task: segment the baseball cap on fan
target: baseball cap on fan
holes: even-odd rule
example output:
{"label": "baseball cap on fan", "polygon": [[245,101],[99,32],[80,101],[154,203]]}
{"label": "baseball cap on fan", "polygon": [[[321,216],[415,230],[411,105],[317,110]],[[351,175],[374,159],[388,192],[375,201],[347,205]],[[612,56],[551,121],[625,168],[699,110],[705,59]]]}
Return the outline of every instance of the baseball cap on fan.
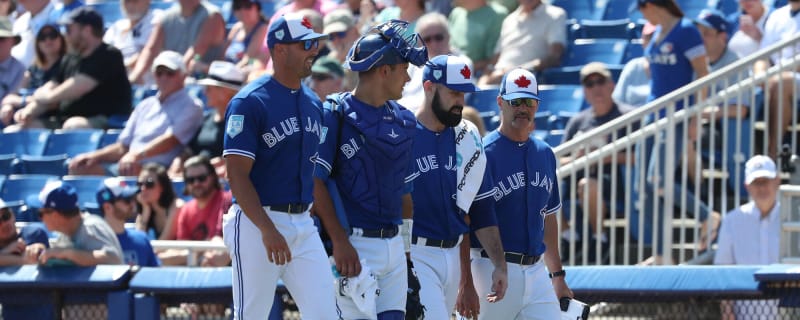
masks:
{"label": "baseball cap on fan", "polygon": [[501,81],[499,94],[503,100],[511,100],[521,98],[531,98],[541,102],[541,99],[538,95],[538,83],[535,76],[530,71],[520,68],[516,68],[505,74]]}
{"label": "baseball cap on fan", "polygon": [[307,40],[328,38],[327,35],[314,32],[311,22],[301,14],[295,13],[289,13],[277,18],[270,26],[267,37],[267,44],[270,49],[277,43],[292,43]]}
{"label": "baseball cap on fan", "polygon": [[59,181],[49,181],[44,187],[38,195],[38,197],[34,196],[28,197],[26,202],[30,206],[38,208],[52,209],[61,212],[65,212],[79,209],[77,191],[72,185]]}
{"label": "baseball cap on fan", "polygon": [[457,56],[447,55],[439,55],[426,62],[423,69],[423,81],[430,81],[436,83],[442,84],[452,90],[462,92],[475,92],[480,90],[474,85],[473,72],[469,66],[466,59]]}
{"label": "baseball cap on fan", "polygon": [[764,178],[773,179],[778,176],[775,162],[769,157],[762,155],[755,155],[745,163],[745,184],[748,185],[758,178]]}
{"label": "baseball cap on fan", "polygon": [[118,177],[111,177],[104,180],[96,195],[97,204],[101,206],[106,202],[112,202],[121,199],[129,199],[133,197],[138,193],[139,189],[133,185],[129,185],[122,179]]}

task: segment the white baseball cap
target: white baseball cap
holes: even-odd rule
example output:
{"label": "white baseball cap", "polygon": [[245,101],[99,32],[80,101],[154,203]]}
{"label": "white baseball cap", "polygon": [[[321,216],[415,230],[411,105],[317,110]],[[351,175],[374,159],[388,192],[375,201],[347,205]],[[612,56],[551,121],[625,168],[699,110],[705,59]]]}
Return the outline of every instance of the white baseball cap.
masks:
{"label": "white baseball cap", "polygon": [[266,41],[269,48],[273,48],[276,43],[289,43],[307,40],[328,38],[328,35],[316,33],[313,30],[313,26],[309,20],[301,14],[297,13],[290,13],[282,16],[270,23]]}
{"label": "white baseball cap", "polygon": [[245,74],[238,69],[232,62],[224,61],[214,61],[209,65],[208,77],[198,81],[198,84],[203,85],[207,85],[223,87],[238,91],[245,81]]}
{"label": "white baseball cap", "polygon": [[532,98],[539,101],[541,100],[538,94],[538,84],[535,76],[530,71],[520,68],[516,68],[505,74],[501,82],[499,94],[504,100],[509,100],[521,98]]}
{"label": "white baseball cap", "polygon": [[449,55],[440,55],[431,59],[424,65],[423,72],[423,81],[429,81],[442,84],[454,91],[465,92],[474,92],[478,90],[474,83],[474,73],[469,66],[467,60],[462,57]]}
{"label": "white baseball cap", "polygon": [[777,171],[775,162],[770,158],[766,156],[762,155],[756,155],[747,161],[745,165],[745,184],[749,185],[755,180],[759,178],[765,178],[774,179],[777,175]]}
{"label": "white baseball cap", "polygon": [[182,55],[174,51],[162,51],[154,60],[151,70],[154,72],[158,66],[163,66],[175,71],[179,71],[182,73],[186,73],[186,68],[184,64]]}

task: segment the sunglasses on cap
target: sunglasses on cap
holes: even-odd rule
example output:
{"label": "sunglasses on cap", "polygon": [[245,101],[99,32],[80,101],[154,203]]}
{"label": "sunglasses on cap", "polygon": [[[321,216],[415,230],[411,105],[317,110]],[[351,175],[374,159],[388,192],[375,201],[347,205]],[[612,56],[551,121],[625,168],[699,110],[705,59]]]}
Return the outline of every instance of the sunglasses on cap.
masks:
{"label": "sunglasses on cap", "polygon": [[427,44],[427,43],[438,42],[444,41],[445,37],[445,35],[441,33],[440,33],[432,35],[423,37],[422,36],[422,40]]}
{"label": "sunglasses on cap", "polygon": [[607,79],[603,77],[602,77],[595,80],[587,80],[583,82],[583,86],[587,88],[592,88],[595,86],[601,86],[606,84],[607,83]]}
{"label": "sunglasses on cap", "polygon": [[144,181],[137,181],[137,186],[141,189],[150,189],[154,187],[156,183],[154,179],[152,178],[148,178]]}
{"label": "sunglasses on cap", "polygon": [[4,209],[0,209],[0,223],[8,221],[11,219],[13,214],[9,208],[2,208]]}
{"label": "sunglasses on cap", "polygon": [[531,98],[519,98],[515,99],[507,100],[510,105],[514,107],[518,107],[524,105],[528,106],[529,107],[533,107],[535,99]]}
{"label": "sunglasses on cap", "polygon": [[190,176],[185,177],[184,180],[186,184],[192,184],[196,182],[205,182],[207,179],[209,175],[207,174],[202,174],[204,175],[199,175],[192,177],[188,177]]}

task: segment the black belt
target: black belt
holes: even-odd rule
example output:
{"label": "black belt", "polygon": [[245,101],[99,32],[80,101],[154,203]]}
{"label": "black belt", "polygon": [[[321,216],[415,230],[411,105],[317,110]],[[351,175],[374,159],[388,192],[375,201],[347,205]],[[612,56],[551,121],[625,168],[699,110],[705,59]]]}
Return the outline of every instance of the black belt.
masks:
{"label": "black belt", "polygon": [[270,210],[288,213],[293,214],[297,214],[302,213],[307,211],[311,204],[295,203],[290,204],[272,205],[269,206]]}
{"label": "black belt", "polygon": [[398,233],[399,227],[395,225],[391,227],[377,229],[373,229],[353,228],[354,229],[359,229],[361,232],[360,236],[364,237],[373,238],[383,238],[383,239],[395,237]]}
{"label": "black belt", "polygon": [[[427,238],[421,238],[425,240],[423,245],[426,246],[442,248],[451,248],[455,247],[458,243],[458,239],[452,240],[438,240]],[[420,237],[416,236],[412,237],[412,244],[417,244]]]}
{"label": "black belt", "polygon": [[[516,253],[510,252],[505,252],[505,259],[508,263],[512,263],[522,265],[531,265],[536,263],[540,260],[541,256],[533,256]],[[489,257],[485,250],[481,250],[481,256],[487,258]]]}

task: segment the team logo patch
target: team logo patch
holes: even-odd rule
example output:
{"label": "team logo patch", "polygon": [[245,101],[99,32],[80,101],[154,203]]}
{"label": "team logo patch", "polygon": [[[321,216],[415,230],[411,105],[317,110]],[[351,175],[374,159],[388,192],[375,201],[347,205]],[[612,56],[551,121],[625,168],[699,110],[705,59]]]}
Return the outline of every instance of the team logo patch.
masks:
{"label": "team logo patch", "polygon": [[226,132],[230,138],[234,138],[237,135],[243,131],[243,127],[244,115],[230,115],[226,128]]}
{"label": "team logo patch", "polygon": [[669,53],[673,51],[673,44],[670,42],[666,42],[659,48],[662,53]]}
{"label": "team logo patch", "polygon": [[280,40],[284,40],[283,39],[285,35],[284,30],[277,30],[275,33],[275,37]]}
{"label": "team logo patch", "polygon": [[433,73],[434,78],[439,79],[441,79],[442,75],[443,74],[441,70],[434,70]]}

